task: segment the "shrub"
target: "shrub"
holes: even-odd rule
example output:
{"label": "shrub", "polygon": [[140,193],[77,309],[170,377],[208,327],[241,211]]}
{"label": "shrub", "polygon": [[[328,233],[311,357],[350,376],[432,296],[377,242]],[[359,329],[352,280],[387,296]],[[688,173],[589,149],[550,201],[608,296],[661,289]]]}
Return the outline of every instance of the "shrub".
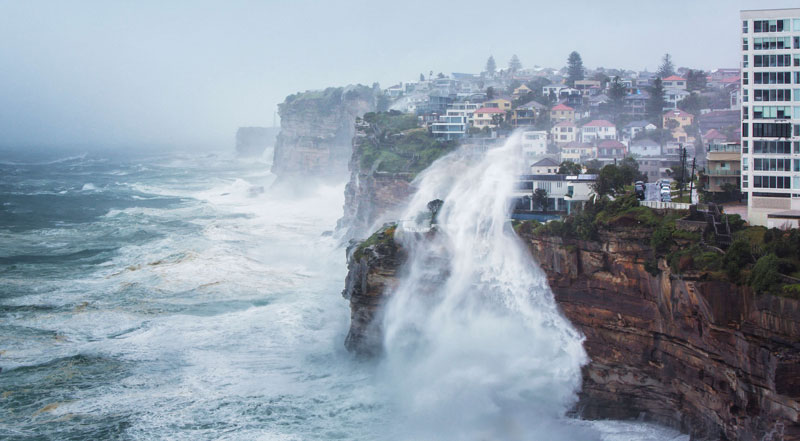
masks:
{"label": "shrub", "polygon": [[662,224],[656,228],[653,232],[650,243],[652,248],[658,253],[663,253],[668,251],[673,242],[673,237],[674,228],[666,224]]}
{"label": "shrub", "polygon": [[779,261],[777,257],[773,254],[768,254],[758,259],[751,273],[749,280],[749,284],[756,293],[768,293],[773,292],[779,283],[778,265]]}

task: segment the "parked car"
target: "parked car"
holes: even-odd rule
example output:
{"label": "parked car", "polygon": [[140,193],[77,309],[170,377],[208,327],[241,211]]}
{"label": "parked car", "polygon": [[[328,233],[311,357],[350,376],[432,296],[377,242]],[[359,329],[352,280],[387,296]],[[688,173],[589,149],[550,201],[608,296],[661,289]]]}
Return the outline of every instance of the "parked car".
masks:
{"label": "parked car", "polygon": [[662,187],[661,190],[661,201],[664,202],[671,202],[671,191],[668,186],[666,187]]}
{"label": "parked car", "polygon": [[646,188],[644,182],[640,181],[636,181],[634,185],[634,190],[636,195],[638,199],[643,200],[645,199]]}

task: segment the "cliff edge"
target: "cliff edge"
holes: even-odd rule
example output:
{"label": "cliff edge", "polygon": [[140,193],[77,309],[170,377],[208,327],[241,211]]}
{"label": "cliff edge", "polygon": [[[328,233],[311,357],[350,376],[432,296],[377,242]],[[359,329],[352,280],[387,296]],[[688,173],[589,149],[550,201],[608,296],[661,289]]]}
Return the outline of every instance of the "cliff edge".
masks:
{"label": "cliff edge", "polygon": [[[664,221],[675,217],[639,207],[629,213],[599,222],[583,239],[558,233],[557,226],[517,225],[517,233],[546,274],[557,301],[567,318],[586,336],[585,347],[592,361],[583,370],[583,386],[575,412],[587,419],[646,419],[681,429],[696,439],[763,440],[800,440],[800,301],[794,298],[754,291],[750,286],[732,282],[697,263],[693,265],[685,258],[697,236],[674,232],[662,241]],[[364,242],[349,249],[347,285],[343,294],[350,301],[352,322],[346,345],[352,351],[369,356],[380,352],[380,320],[381,308],[404,262],[403,252],[393,241],[393,228],[385,227]],[[664,240],[671,254],[664,256]]]}

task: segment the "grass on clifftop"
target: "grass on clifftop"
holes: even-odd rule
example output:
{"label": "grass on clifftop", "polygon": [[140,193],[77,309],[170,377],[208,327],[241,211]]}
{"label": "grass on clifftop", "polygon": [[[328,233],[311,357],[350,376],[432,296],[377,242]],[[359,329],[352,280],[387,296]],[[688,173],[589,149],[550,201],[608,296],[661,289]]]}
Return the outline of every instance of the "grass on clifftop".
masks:
{"label": "grass on clifftop", "polygon": [[700,233],[677,228],[676,221],[686,215],[685,211],[658,211],[639,205],[634,195],[625,195],[613,201],[602,199],[595,203],[587,203],[584,209],[567,217],[562,221],[551,221],[545,224],[534,221],[515,222],[514,227],[518,234],[557,236],[564,239],[594,241],[598,240],[598,231],[605,230],[621,232],[634,227],[650,229],[649,242],[653,254],[644,264],[646,270],[654,275],[658,274],[658,259],[665,259],[673,274],[695,273],[707,278],[722,280],[741,285],[749,285],[756,293],[767,293],[800,299],[800,282],[795,282],[791,278],[800,279],[800,230],[795,229],[787,231],[747,226],[739,215],[726,215],[733,234],[733,242],[724,254],[715,250],[720,246],[712,233],[706,233],[702,238]]}
{"label": "grass on clifftop", "polygon": [[390,244],[394,239],[394,235],[397,227],[397,223],[392,223],[385,226],[374,233],[368,238],[359,244],[353,252],[352,257],[356,262],[363,257],[365,252],[368,247],[381,244]]}
{"label": "grass on clifftop", "polygon": [[426,168],[437,159],[453,150],[458,145],[454,141],[439,141],[424,128],[420,127],[416,116],[395,111],[387,112],[371,112],[364,115],[363,120],[370,125],[369,136],[360,147],[360,165],[362,169],[368,169],[378,164],[377,171],[396,173],[406,173],[417,174]]}

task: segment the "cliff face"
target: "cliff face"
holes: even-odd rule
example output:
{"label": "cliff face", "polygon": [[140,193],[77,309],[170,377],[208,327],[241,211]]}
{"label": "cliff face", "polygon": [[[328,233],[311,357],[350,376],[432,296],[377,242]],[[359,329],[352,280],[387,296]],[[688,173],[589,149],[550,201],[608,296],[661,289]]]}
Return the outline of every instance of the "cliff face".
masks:
{"label": "cliff face", "polygon": [[[645,260],[652,255],[648,246],[652,229],[634,227],[615,231],[600,231],[599,240],[588,242],[522,233],[521,237],[545,272],[563,312],[586,336],[585,347],[592,361],[584,370],[583,386],[576,411],[586,418],[630,419],[642,417],[690,432],[697,439],[766,440],[800,440],[800,301],[755,293],[748,288],[691,275],[675,276],[662,260],[654,276],[645,270]],[[391,240],[376,245],[371,245],[350,259],[346,296],[350,301],[353,320],[348,338],[348,348],[359,353],[379,352],[380,334],[376,319],[403,258]]]}
{"label": "cliff face", "polygon": [[381,218],[396,218],[397,211],[401,209],[413,192],[411,184],[414,175],[407,173],[378,172],[372,164],[367,167],[362,167],[362,159],[368,144],[370,126],[365,123],[359,123],[352,141],[353,145],[351,158],[348,166],[350,173],[350,178],[345,188],[345,201],[343,209],[343,217],[337,222],[337,229],[344,230],[344,239],[363,238],[372,232],[375,224]]}
{"label": "cliff face", "polygon": [[342,177],[346,175],[348,161],[351,155],[351,141],[354,134],[354,124],[355,118],[375,109],[377,97],[376,92],[365,86],[349,86],[345,88],[330,88],[323,91],[314,91],[291,95],[278,107],[281,120],[281,129],[275,145],[272,172],[281,177],[295,176],[306,177]]}

